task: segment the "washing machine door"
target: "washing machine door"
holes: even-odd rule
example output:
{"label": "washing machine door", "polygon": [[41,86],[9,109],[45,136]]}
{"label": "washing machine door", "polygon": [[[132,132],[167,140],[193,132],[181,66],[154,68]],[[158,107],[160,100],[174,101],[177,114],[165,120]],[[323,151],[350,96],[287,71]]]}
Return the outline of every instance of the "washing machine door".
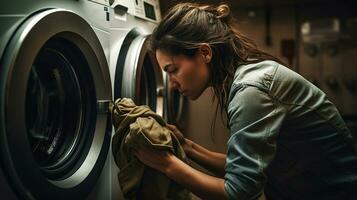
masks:
{"label": "washing machine door", "polygon": [[34,14],[26,19],[17,29],[8,44],[1,58],[0,79],[0,134],[1,166],[6,174],[16,194],[22,199],[83,199],[91,190],[101,172],[108,152],[110,141],[111,126],[107,111],[111,96],[110,76],[106,59],[98,39],[88,23],[74,12],[58,9],[51,9]]}
{"label": "washing machine door", "polygon": [[137,105],[147,105],[154,111],[163,117],[164,97],[164,88],[163,75],[155,57],[149,50],[149,41],[146,34],[141,33],[139,29],[132,29],[126,36],[121,47],[117,61],[115,76],[114,91],[114,95],[115,99],[123,97],[132,98]]}

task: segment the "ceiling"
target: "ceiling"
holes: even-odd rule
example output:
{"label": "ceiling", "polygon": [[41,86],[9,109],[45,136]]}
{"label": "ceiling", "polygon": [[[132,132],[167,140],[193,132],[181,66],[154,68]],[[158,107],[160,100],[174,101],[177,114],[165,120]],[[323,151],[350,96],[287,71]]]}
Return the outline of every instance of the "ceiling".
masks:
{"label": "ceiling", "polygon": [[224,0],[195,0],[187,1],[173,0],[169,1],[161,0],[160,3],[162,11],[164,12],[171,7],[176,4],[182,2],[191,2],[207,4],[211,4],[228,3],[232,10],[239,9],[249,8],[254,7],[281,7],[288,6],[309,7],[317,7],[321,6],[326,7],[333,7],[336,5],[347,7],[352,9],[357,10],[357,0]]}
{"label": "ceiling", "polygon": [[166,13],[167,10],[178,3],[183,2],[189,2],[207,4],[211,4],[228,3],[234,14],[237,10],[242,10],[256,8],[266,9],[273,8],[279,8],[283,9],[287,7],[291,7],[295,8],[294,10],[301,15],[318,16],[330,15],[337,16],[352,16],[357,17],[357,0],[185,0],[187,1],[173,0],[169,1],[161,0],[160,3],[162,13]]}

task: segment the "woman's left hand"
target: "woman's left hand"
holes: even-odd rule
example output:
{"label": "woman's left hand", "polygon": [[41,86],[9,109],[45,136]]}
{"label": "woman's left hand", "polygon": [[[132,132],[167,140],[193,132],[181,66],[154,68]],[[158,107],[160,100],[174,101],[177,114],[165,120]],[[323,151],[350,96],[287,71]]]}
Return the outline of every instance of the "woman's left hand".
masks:
{"label": "woman's left hand", "polygon": [[165,150],[158,150],[151,148],[142,146],[134,149],[134,153],[139,160],[146,165],[163,173],[165,173],[173,162],[175,157],[172,153]]}

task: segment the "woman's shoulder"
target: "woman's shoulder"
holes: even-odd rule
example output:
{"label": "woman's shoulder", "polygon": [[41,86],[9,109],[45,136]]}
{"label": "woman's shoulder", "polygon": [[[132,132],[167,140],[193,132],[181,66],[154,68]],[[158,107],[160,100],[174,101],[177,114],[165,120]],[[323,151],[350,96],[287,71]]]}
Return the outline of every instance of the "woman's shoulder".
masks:
{"label": "woman's shoulder", "polygon": [[324,92],[304,78],[304,77],[299,74],[291,69],[277,62],[269,60],[264,61],[246,65],[242,65],[237,68],[232,86],[229,95],[230,100],[236,95],[244,90],[244,88],[253,87],[267,94],[271,97],[282,102],[286,102],[290,104],[295,104],[305,102],[305,105],[309,99],[311,104],[311,95],[317,98],[316,102],[320,98],[325,96]]}
{"label": "woman's shoulder", "polygon": [[242,85],[249,86],[254,86],[264,90],[268,89],[270,87],[271,81],[277,69],[280,64],[274,61],[270,60],[265,60],[259,62],[241,65],[237,68],[234,77],[233,81],[232,86]]}

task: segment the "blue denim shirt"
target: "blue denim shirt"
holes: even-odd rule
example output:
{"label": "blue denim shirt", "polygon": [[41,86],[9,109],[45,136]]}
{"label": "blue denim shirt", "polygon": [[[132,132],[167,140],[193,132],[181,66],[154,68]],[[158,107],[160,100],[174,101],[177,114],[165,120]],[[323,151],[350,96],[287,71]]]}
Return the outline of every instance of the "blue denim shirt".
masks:
{"label": "blue denim shirt", "polygon": [[228,116],[231,135],[228,144],[225,180],[225,187],[230,199],[257,199],[264,191],[266,196],[271,199],[357,199],[357,146],[349,130],[346,126],[335,106],[331,103],[323,92],[298,74],[282,65],[272,61],[264,61],[258,63],[240,66],[236,71],[234,79],[229,95]]}

